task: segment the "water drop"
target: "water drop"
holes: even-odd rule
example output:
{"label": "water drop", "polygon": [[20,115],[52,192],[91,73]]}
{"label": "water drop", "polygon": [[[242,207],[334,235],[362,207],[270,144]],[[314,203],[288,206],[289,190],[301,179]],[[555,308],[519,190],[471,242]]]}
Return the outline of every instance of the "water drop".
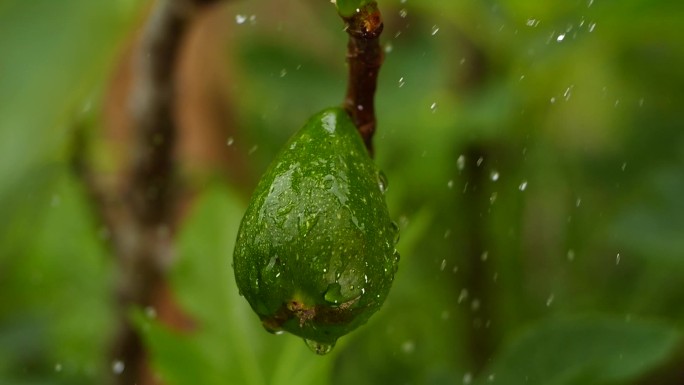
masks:
{"label": "water drop", "polygon": [[498,194],[497,192],[493,192],[490,197],[489,200],[491,205],[492,204],[496,201],[496,200],[498,196]]}
{"label": "water drop", "polygon": [[234,143],[234,139],[233,137],[229,137],[227,140],[226,145],[228,146],[232,146]]}
{"label": "water drop", "polygon": [[493,170],[490,174],[490,179],[495,182],[499,180],[500,175],[497,170]]}
{"label": "water drop", "polygon": [[439,32],[439,27],[437,25],[433,25],[431,35],[434,36]]}
{"label": "water drop", "polygon": [[280,73],[280,77],[282,78],[286,76],[287,74],[287,70],[283,68],[284,69],[281,69]]}
{"label": "water drop", "polygon": [[123,361],[119,360],[115,360],[112,364],[111,368],[113,373],[117,375],[122,374],[125,369],[125,365]]}
{"label": "water drop", "polygon": [[56,363],[54,367],[54,370],[57,372],[61,372],[62,370],[62,364],[60,363]]}
{"label": "water drop", "polygon": [[597,23],[590,23],[588,27],[589,32],[593,32],[595,30],[596,24]]}
{"label": "water drop", "polygon": [[345,302],[346,298],[342,295],[341,290],[341,285],[338,283],[331,283],[328,287],[324,295],[324,299],[329,303],[333,304],[337,304]]}
{"label": "water drop", "polygon": [[319,355],[324,355],[330,353],[334,347],[335,343],[334,342],[330,344],[324,343],[322,343],[308,339],[304,339],[305,342],[308,347],[315,353]]}
{"label": "water drop", "polygon": [[556,39],[557,42],[562,42],[565,38],[566,35],[563,33],[561,34],[559,34]]}
{"label": "water drop", "polygon": [[151,306],[147,306],[145,309],[145,314],[149,319],[153,319],[156,318],[157,314],[157,313],[155,308]]}
{"label": "water drop", "polygon": [[410,354],[410,353],[414,352],[415,348],[415,344],[412,340],[408,340],[403,343],[401,347],[402,351],[406,354]]}
{"label": "water drop", "polygon": [[380,171],[379,171],[377,175],[378,181],[378,185],[381,192],[381,193],[385,194],[388,188],[388,180],[384,172]]}
{"label": "water drop", "polygon": [[546,306],[549,307],[550,307],[553,302],[555,298],[555,297],[553,293],[547,298],[546,302]]}
{"label": "water drop", "polygon": [[575,253],[573,249],[569,249],[567,253],[567,259],[572,262],[575,258]]}
{"label": "water drop", "polygon": [[390,42],[386,43],[386,44],[384,49],[385,53],[391,53],[393,50],[393,46]]}
{"label": "water drop", "polygon": [[454,181],[453,180],[449,180],[447,184],[447,187],[450,189],[452,189],[454,185]]}
{"label": "water drop", "polygon": [[401,77],[399,80],[399,88],[401,88],[405,85],[405,81],[404,77]]}
{"label": "water drop", "polygon": [[440,266],[440,271],[444,271],[446,267],[447,263],[446,259],[443,259]]}
{"label": "water drop", "polygon": [[620,253],[617,253],[616,258],[616,265],[619,265],[621,258]]}
{"label": "water drop", "polygon": [[401,18],[406,18],[408,13],[406,9],[404,8],[399,11],[399,14]]}
{"label": "water drop", "polygon": [[275,335],[282,335],[284,332],[280,327],[272,325],[269,322],[265,321],[262,324],[263,328],[268,332]]}
{"label": "water drop", "polygon": [[526,20],[526,26],[531,27],[535,27],[539,25],[539,20],[532,18]]}
{"label": "water drop", "polygon": [[398,244],[398,243],[400,239],[400,231],[399,227],[396,222],[391,222],[390,227],[391,225],[391,229],[394,235],[393,239],[394,245]]}
{"label": "water drop", "polygon": [[241,14],[237,14],[235,17],[236,23],[238,24],[242,24],[247,20],[247,16]]}
{"label": "water drop", "polygon": [[523,181],[519,186],[519,190],[521,191],[525,191],[528,185],[528,182],[527,181]]}
{"label": "water drop", "polygon": [[457,160],[457,166],[459,170],[460,171],[464,170],[466,161],[466,159],[464,155],[460,155],[458,159]]}
{"label": "water drop", "polygon": [[464,374],[463,380],[463,384],[467,385],[472,383],[472,374],[469,372],[468,372]]}
{"label": "water drop", "polygon": [[464,288],[465,289],[462,289],[459,295],[457,302],[458,303],[460,304],[461,303],[466,299],[468,298],[468,290]]}
{"label": "water drop", "polygon": [[434,113],[435,113],[437,109],[437,103],[435,102],[433,102],[430,107],[430,108],[433,114]]}
{"label": "water drop", "polygon": [[395,274],[398,270],[399,264],[401,257],[398,251],[396,249],[393,255],[393,271]]}

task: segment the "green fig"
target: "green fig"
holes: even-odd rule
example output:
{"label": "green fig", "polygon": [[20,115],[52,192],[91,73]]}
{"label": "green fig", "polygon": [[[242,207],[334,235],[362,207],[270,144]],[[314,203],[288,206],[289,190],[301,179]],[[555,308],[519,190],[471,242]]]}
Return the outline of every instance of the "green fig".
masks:
{"label": "green fig", "polygon": [[383,174],[377,170],[348,114],[342,108],[329,108],[315,115],[289,141],[270,166],[255,190],[241,224],[234,251],[234,273],[239,290],[260,318],[265,328],[272,332],[286,331],[304,338],[308,345],[319,354],[327,354],[339,337],[366,323],[370,316],[380,308],[387,296],[396,271],[399,256],[395,249],[399,231],[390,218],[384,195],[386,184]]}

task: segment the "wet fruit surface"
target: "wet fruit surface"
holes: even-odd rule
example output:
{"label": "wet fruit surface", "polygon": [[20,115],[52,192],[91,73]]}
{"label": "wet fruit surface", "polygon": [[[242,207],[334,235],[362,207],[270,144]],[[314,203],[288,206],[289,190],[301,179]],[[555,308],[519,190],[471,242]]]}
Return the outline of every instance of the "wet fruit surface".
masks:
{"label": "wet fruit surface", "polygon": [[395,251],[396,228],[389,217],[384,195],[387,183],[368,155],[361,138],[346,112],[339,108],[330,108],[312,117],[302,129],[294,135],[274,161],[258,185],[241,224],[234,253],[234,268],[238,288],[261,319],[265,329],[274,332],[284,330],[304,338],[309,346],[319,354],[327,353],[339,337],[361,325],[382,305],[388,293],[395,273],[398,256]]}

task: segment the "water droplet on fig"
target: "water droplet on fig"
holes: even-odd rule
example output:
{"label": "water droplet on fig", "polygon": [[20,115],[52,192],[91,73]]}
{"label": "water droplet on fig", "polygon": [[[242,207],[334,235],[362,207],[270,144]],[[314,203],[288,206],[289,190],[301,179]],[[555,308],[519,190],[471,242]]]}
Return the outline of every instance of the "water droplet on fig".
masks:
{"label": "water droplet on fig", "polygon": [[308,347],[315,353],[319,355],[324,355],[330,353],[334,347],[334,343],[330,344],[324,343],[322,343],[308,339],[304,339],[305,342]]}
{"label": "water droplet on fig", "polygon": [[378,174],[378,183],[380,190],[383,194],[387,192],[388,186],[388,181],[386,176],[383,171],[379,171]]}

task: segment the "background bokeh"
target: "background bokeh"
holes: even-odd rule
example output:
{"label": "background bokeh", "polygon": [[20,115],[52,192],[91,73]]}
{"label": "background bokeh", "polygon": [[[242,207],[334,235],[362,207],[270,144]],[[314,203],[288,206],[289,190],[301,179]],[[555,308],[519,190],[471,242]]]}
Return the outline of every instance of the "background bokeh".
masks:
{"label": "background bokeh", "polygon": [[[178,304],[194,322],[191,330],[170,329],[151,307],[130,308],[130,317],[144,337],[156,377],[170,384],[684,384],[682,325],[684,317],[684,137],[681,112],[684,105],[684,4],[671,0],[590,0],[555,2],[502,1],[378,0],[386,22],[382,41],[386,54],[377,95],[376,162],[389,178],[388,205],[402,232],[398,248],[403,258],[389,299],[367,325],[341,340],[330,355],[318,358],[296,336],[267,334],[235,287],[230,263],[233,243],[250,191],[284,141],[314,113],[342,101],[346,85],[345,53],[346,35],[332,5],[322,0],[256,0],[231,2],[204,12],[188,36],[178,78],[180,94],[176,115],[181,129],[176,162],[184,190],[191,190],[176,242],[176,258],[167,276]],[[74,132],[85,126],[90,144],[89,159],[102,174],[116,174],[126,153],[126,90],[131,81],[129,62],[150,5],[132,0],[0,0],[0,384],[102,384],[125,369],[125,362],[108,357],[116,315],[112,291],[118,266],[85,188],[71,166]]]}

